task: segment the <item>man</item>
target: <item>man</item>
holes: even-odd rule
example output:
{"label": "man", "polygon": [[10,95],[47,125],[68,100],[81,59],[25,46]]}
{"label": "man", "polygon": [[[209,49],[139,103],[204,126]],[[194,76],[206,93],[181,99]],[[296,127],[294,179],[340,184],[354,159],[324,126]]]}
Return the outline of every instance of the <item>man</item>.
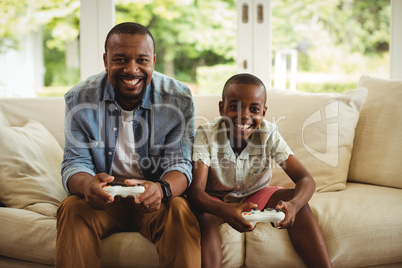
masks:
{"label": "man", "polygon": [[[57,220],[56,267],[100,267],[102,253],[101,240],[115,232],[128,231],[138,231],[155,244],[159,255],[160,267],[201,267],[199,224],[185,199],[180,196],[187,188],[191,182],[191,147],[194,136],[194,109],[190,90],[183,84],[171,78],[154,71],[156,55],[153,36],[145,27],[135,23],[123,23],[115,26],[108,34],[105,43],[104,63],[106,72],[91,77],[75,86],[65,95],[66,107],[65,138],[66,142],[62,167],[63,185],[70,196],[59,206]],[[109,183],[117,183],[132,186],[142,184],[146,191],[134,199],[115,199],[101,188]]]}

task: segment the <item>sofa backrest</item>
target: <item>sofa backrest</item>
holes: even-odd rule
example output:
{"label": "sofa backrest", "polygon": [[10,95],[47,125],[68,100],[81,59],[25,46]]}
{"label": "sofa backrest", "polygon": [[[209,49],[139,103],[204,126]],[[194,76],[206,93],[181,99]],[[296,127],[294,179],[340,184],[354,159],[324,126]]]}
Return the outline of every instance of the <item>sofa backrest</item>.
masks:
{"label": "sofa backrest", "polygon": [[60,97],[50,97],[46,98],[0,98],[0,112],[8,121],[9,125],[14,126],[22,126],[30,119],[38,121],[47,128],[61,146],[64,147],[64,119],[65,107],[64,98]]}
{"label": "sofa backrest", "polygon": [[[369,89],[367,98],[360,113],[360,109],[367,93],[362,90],[339,94],[308,94],[299,92],[279,91],[272,90],[268,92],[268,111],[266,116],[268,120],[277,124],[282,135],[300,159],[308,168],[317,180],[318,184],[318,190],[330,191],[344,189],[346,180],[402,188],[402,166],[399,162],[402,158],[402,140],[399,136],[402,132],[402,81],[385,80],[363,76],[359,85]],[[30,119],[36,120],[43,124],[51,133],[60,145],[64,148],[64,97],[50,98],[0,98],[0,125],[22,126]],[[218,103],[221,99],[221,95],[194,95],[196,126],[215,119],[219,117]],[[329,155],[328,137],[334,130],[337,134],[335,141],[338,146],[336,151],[337,159],[324,158]],[[281,184],[285,175],[280,173],[282,169],[275,169],[274,174],[275,178],[272,183]],[[291,188],[291,182],[287,181],[284,185]]]}
{"label": "sofa backrest", "polygon": [[[56,139],[63,148],[64,146],[64,126],[65,106],[64,97],[40,97],[38,98],[0,98],[0,125],[23,126],[30,118],[38,121],[46,127]],[[196,126],[214,119],[219,116],[218,108],[218,104],[221,99],[219,95],[194,95],[195,109],[195,118]]]}

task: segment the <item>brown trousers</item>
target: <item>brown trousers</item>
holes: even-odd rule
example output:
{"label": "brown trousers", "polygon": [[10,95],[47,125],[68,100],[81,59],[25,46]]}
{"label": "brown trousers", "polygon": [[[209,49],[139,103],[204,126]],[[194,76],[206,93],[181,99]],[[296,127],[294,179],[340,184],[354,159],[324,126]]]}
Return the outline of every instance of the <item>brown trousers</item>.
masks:
{"label": "brown trousers", "polygon": [[58,208],[57,217],[56,268],[67,267],[75,268],[80,267],[90,268],[100,267],[102,252],[101,240],[114,233],[133,231],[139,232],[145,237],[155,244],[159,257],[160,267],[181,267],[179,268],[201,267],[201,259],[200,236],[198,221],[191,211],[187,201],[181,197],[175,197],[163,204],[157,212],[145,213],[130,199],[125,199],[109,204],[105,210],[94,210],[83,198],[73,195],[64,200]]}

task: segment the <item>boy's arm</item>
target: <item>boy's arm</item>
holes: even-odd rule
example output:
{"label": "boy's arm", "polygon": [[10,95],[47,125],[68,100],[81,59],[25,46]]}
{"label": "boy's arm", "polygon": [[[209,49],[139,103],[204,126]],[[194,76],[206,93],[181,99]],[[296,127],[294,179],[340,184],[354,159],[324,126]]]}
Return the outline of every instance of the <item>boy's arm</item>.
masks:
{"label": "boy's arm", "polygon": [[252,230],[253,226],[242,218],[241,213],[243,210],[250,209],[256,206],[256,205],[250,203],[232,204],[216,201],[211,198],[205,191],[208,175],[209,167],[199,160],[193,163],[193,181],[189,188],[188,197],[189,202],[201,212],[205,212],[216,216],[222,218],[234,228],[240,232],[243,232]]}
{"label": "boy's arm", "polygon": [[214,215],[219,216],[219,210],[220,204],[217,202],[211,199],[209,195],[205,191],[208,175],[209,167],[200,160],[193,162],[193,181],[189,188],[188,193],[188,199],[190,203],[200,211],[209,213]]}
{"label": "boy's arm", "polygon": [[299,160],[293,155],[289,155],[289,158],[280,164],[282,168],[287,174],[295,183],[295,192],[294,197],[288,202],[295,206],[296,213],[306,204],[307,204],[310,199],[315,191],[315,182],[311,175]]}

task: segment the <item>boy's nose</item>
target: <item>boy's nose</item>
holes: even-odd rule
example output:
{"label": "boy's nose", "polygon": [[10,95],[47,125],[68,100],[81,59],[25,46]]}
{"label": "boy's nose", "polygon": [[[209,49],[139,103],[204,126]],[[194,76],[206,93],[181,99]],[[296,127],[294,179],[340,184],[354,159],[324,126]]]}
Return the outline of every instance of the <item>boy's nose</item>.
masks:
{"label": "boy's nose", "polygon": [[243,108],[242,110],[241,108],[241,118],[245,118],[246,119],[250,118],[250,113],[247,108]]}

